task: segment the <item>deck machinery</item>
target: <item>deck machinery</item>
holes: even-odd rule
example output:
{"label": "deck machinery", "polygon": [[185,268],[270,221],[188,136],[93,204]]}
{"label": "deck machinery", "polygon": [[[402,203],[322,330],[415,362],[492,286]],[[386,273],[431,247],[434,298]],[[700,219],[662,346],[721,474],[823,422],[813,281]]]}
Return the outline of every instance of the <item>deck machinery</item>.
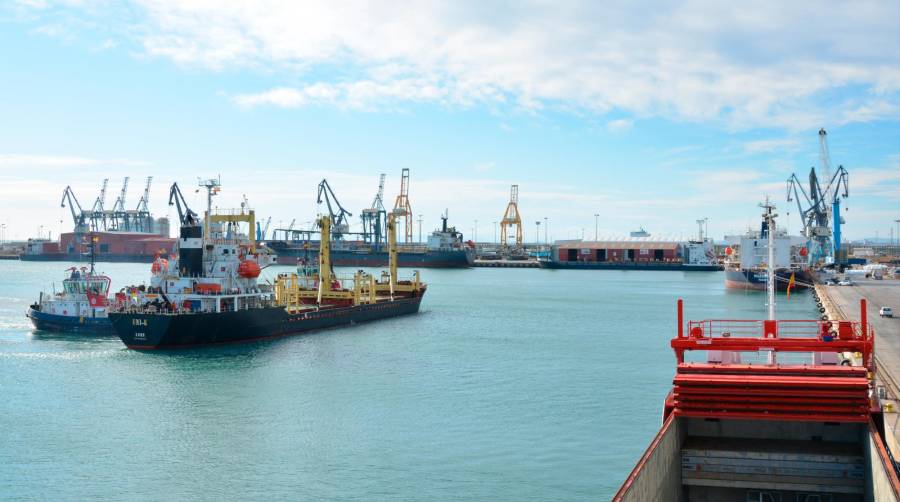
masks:
{"label": "deck machinery", "polygon": [[[865,299],[860,304],[860,322],[816,320],[709,320],[684,322],[682,300],[677,300],[677,336],[670,342],[678,362],[672,388],[665,401],[662,428],[613,499],[619,501],[753,500],[758,501],[884,501],[900,499],[900,482],[884,441],[883,417],[874,388],[874,333],[867,321]],[[706,352],[706,359],[693,357],[694,353]]]}

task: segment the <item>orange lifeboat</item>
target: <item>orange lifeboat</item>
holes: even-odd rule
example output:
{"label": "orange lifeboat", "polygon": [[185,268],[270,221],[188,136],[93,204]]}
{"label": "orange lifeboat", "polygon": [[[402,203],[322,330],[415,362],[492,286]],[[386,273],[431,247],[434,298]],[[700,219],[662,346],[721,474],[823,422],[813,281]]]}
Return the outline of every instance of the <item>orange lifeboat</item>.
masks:
{"label": "orange lifeboat", "polygon": [[725,248],[725,254],[728,256],[730,256],[734,253],[733,249],[729,246]]}
{"label": "orange lifeboat", "polygon": [[152,264],[151,268],[151,272],[155,275],[159,274],[168,269],[168,260],[161,258],[157,258]]}
{"label": "orange lifeboat", "polygon": [[247,278],[257,278],[260,274],[261,270],[259,266],[255,261],[246,260],[242,261],[238,267],[238,273],[240,277]]}
{"label": "orange lifeboat", "polygon": [[808,255],[808,251],[806,247],[801,247],[799,251],[800,256],[804,257]]}

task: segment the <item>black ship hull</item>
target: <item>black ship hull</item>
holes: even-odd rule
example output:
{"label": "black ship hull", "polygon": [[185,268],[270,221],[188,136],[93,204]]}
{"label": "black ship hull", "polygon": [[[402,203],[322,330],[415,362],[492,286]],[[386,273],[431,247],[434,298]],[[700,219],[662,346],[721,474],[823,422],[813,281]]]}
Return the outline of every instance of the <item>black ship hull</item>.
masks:
{"label": "black ship hull", "polygon": [[287,336],[315,330],[417,313],[423,296],[417,296],[393,301],[345,307],[331,307],[292,314],[282,307],[266,307],[228,312],[210,313],[157,314],[147,313],[109,313],[109,317],[116,332],[127,347],[140,350],[185,348],[198,346],[245,342]]}

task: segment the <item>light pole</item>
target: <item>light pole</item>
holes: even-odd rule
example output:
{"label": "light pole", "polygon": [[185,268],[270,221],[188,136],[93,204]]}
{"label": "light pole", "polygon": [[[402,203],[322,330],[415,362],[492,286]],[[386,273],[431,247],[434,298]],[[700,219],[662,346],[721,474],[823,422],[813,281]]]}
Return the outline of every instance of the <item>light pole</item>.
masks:
{"label": "light pole", "polygon": [[598,228],[599,214],[597,213],[595,213],[595,239],[593,240],[597,241],[598,239]]}
{"label": "light pole", "polygon": [[894,221],[897,227],[897,233],[896,231],[897,239],[897,245],[896,245],[894,250],[894,254],[897,254],[898,250],[899,247],[900,249],[900,219],[895,219]]}
{"label": "light pole", "polygon": [[422,241],[422,214],[420,214],[418,220],[418,241],[421,245]]}
{"label": "light pole", "polygon": [[544,227],[545,231],[544,236],[545,238],[544,242],[549,245],[548,236],[548,218],[544,216]]}
{"label": "light pole", "polygon": [[535,222],[536,226],[536,237],[535,242],[536,246],[539,246],[540,242],[540,226],[541,222],[538,220]]}
{"label": "light pole", "polygon": [[493,225],[494,231],[494,235],[493,242],[496,243],[497,241],[497,236],[498,222],[494,220]]}
{"label": "light pole", "polygon": [[478,221],[476,218],[474,221],[474,227],[473,238],[474,242],[478,243],[477,237]]}

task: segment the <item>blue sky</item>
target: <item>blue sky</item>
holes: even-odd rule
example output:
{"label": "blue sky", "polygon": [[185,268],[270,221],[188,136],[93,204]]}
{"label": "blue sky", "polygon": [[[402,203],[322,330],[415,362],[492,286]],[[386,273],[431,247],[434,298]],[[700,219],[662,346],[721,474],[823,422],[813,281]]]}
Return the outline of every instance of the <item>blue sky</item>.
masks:
{"label": "blue sky", "polygon": [[72,225],[58,202],[65,185],[71,185],[85,207],[91,205],[105,176],[115,193],[124,175],[133,177],[127,204],[136,205],[144,176],[155,176],[150,205],[158,215],[172,214],[165,203],[168,185],[221,174],[225,189],[217,204],[232,208],[245,193],[259,214],[280,222],[308,222],[316,215],[315,186],[325,176],[355,218],[374,196],[379,173],[387,173],[386,197],[391,204],[399,188],[400,169],[410,167],[412,211],[423,216],[425,233],[438,224],[442,210],[468,235],[478,219],[478,239],[491,240],[512,184],[518,184],[527,240],[533,239],[536,219],[548,218],[551,238],[592,237],[597,212],[600,236],[622,236],[642,225],[657,236],[693,236],[698,218],[707,217],[713,236],[742,231],[758,219],[757,203],[768,193],[779,204],[792,231],[801,228],[796,208],[785,203],[785,179],[818,164],[818,128],[828,129],[832,161],[850,170],[845,237],[888,236],[900,209],[900,3],[878,2],[826,7],[814,2],[736,4],[692,2],[674,4],[628,3],[600,8],[596,2],[418,2],[407,8],[393,2],[51,1],[27,0],[0,6],[0,186],[0,218],[11,236],[33,236],[41,225],[55,233]]}

